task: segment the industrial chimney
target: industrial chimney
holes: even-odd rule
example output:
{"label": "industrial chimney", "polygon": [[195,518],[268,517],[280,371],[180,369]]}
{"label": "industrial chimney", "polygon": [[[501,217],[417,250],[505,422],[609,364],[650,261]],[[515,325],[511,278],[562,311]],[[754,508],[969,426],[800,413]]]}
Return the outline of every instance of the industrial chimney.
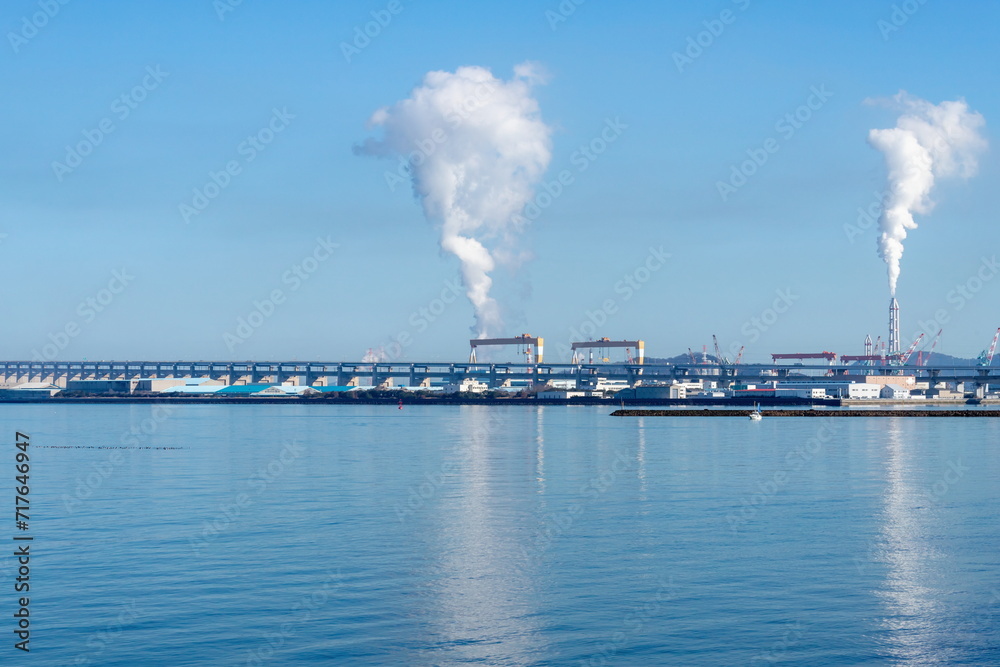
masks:
{"label": "industrial chimney", "polygon": [[899,320],[899,306],[896,299],[892,298],[890,302],[889,317],[889,346],[888,353],[891,355],[900,353]]}

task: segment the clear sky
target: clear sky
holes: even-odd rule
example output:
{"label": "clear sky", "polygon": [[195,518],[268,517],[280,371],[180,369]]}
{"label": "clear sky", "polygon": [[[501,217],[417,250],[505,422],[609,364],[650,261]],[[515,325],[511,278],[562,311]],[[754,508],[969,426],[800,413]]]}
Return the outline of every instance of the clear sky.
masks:
{"label": "clear sky", "polygon": [[[459,360],[467,356],[473,310],[465,298],[451,299],[459,263],[438,249],[439,238],[408,186],[388,187],[385,176],[397,163],[355,155],[352,148],[372,135],[365,123],[376,109],[406,98],[427,72],[477,64],[508,80],[517,64],[530,60],[547,69],[550,81],[534,90],[544,121],[553,128],[549,182],[568,169],[573,178],[524,231],[518,246],[533,257],[516,272],[498,268],[493,277],[509,333],[545,336],[548,360],[557,361],[573,333],[646,340],[647,355],[668,356],[718,340],[727,348],[747,345],[746,360],[763,361],[772,352],[821,351],[859,354],[865,333],[886,335],[888,287],[873,228],[845,231],[885,188],[884,158],[865,141],[869,129],[894,127],[897,112],[864,101],[905,91],[934,103],[961,98],[984,117],[989,148],[973,178],[941,181],[932,195],[938,205],[907,238],[898,292],[905,343],[937,314],[947,321],[937,351],[968,357],[987,346],[1000,321],[1000,267],[982,263],[1000,253],[995,196],[999,172],[993,130],[1000,124],[998,3],[985,1],[825,2],[758,1],[657,2],[551,2],[317,1],[201,0],[108,2],[9,0],[2,8],[0,170],[3,357],[74,359],[356,359],[380,344],[401,360]],[[773,150],[745,183],[721,196],[718,183],[770,139]],[[609,121],[618,124],[614,140],[582,170],[579,149],[599,137]],[[343,51],[374,16],[387,24],[348,57]],[[797,111],[808,118],[794,127],[778,122]],[[641,289],[624,288],[626,275]]]}

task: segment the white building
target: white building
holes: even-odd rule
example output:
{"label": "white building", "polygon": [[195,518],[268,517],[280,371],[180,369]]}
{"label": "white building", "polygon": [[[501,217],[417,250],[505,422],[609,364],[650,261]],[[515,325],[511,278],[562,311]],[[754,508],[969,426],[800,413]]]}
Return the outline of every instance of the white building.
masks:
{"label": "white building", "polygon": [[464,392],[473,393],[482,393],[488,390],[488,384],[478,381],[472,378],[464,378],[460,384],[448,383],[444,388],[444,393],[449,394]]}
{"label": "white building", "polygon": [[882,386],[880,393],[880,398],[897,400],[910,398],[910,390],[899,385],[891,384],[887,384]]}
{"label": "white building", "polygon": [[847,398],[852,399],[877,399],[880,395],[881,385],[865,383],[850,383],[846,385],[847,389]]}
{"label": "white building", "polygon": [[609,393],[615,393],[624,389],[628,389],[630,384],[625,380],[608,380],[607,378],[599,377],[594,388],[595,391]]}
{"label": "white building", "polygon": [[577,397],[585,397],[591,394],[590,392],[582,390],[553,389],[538,392],[536,397],[539,399],[567,399]]}
{"label": "white building", "polygon": [[[844,381],[818,381],[798,381],[782,382],[778,387],[782,390],[805,390],[811,392],[818,390],[824,392],[825,397],[834,398],[859,399],[876,399],[880,397],[881,384],[862,382]],[[813,398],[823,398],[823,395],[809,393],[806,397]]]}
{"label": "white building", "polygon": [[827,398],[827,392],[825,387],[807,387],[795,386],[787,387],[779,384],[775,391],[776,397],[789,397],[813,399],[823,399]]}

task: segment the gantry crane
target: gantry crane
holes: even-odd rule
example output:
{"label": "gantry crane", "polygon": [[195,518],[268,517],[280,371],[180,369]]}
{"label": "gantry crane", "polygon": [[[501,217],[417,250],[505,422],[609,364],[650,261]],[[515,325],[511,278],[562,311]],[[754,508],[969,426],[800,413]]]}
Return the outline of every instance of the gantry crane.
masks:
{"label": "gantry crane", "polygon": [[[599,349],[622,348],[626,348],[626,361],[630,364],[636,363],[640,365],[644,364],[644,341],[640,340],[633,340],[613,341],[606,337],[597,340],[576,342],[571,343],[572,357],[572,364],[583,363],[582,355],[578,351],[582,349]],[[633,358],[632,349],[636,349],[638,359]]]}
{"label": "gantry crane", "polygon": [[530,334],[521,334],[520,336],[509,338],[481,339],[474,339],[470,340],[470,363],[477,363],[476,356],[476,348],[482,346],[516,345],[523,348],[523,353],[526,357],[526,363],[530,364],[535,363],[542,364],[543,356],[543,343],[544,339],[540,337],[534,337]]}

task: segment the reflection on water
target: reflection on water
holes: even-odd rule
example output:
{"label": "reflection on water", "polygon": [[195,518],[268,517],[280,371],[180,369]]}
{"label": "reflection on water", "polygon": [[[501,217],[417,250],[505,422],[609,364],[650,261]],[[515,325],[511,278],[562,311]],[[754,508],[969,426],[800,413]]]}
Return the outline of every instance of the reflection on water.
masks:
{"label": "reflection on water", "polygon": [[644,503],[647,499],[646,462],[646,442],[645,421],[645,417],[639,417],[638,422],[637,473],[639,481],[640,498]]}
{"label": "reflection on water", "polygon": [[[463,409],[460,432],[466,447],[453,493],[443,499],[441,532],[436,606],[441,610],[432,620],[449,656],[434,653],[435,663],[473,662],[516,665],[534,663],[532,656],[541,648],[532,616],[537,613],[533,580],[523,555],[530,546],[527,532],[517,530],[515,513],[497,511],[503,505],[496,499],[510,493],[510,489],[498,488],[497,481],[505,478],[504,472],[498,469],[503,463],[503,452],[492,445],[502,425],[488,409],[474,406]],[[544,453],[540,410],[536,440],[539,481],[544,482],[543,468]]]}
{"label": "reflection on water", "polygon": [[[83,654],[102,666],[245,664],[248,649],[274,651],[271,665],[627,665],[631,667],[743,665],[1000,664],[1000,542],[995,515],[1000,502],[1000,420],[847,419],[838,434],[733,534],[725,519],[817,434],[815,418],[773,419],[750,430],[743,418],[610,418],[606,407],[451,406],[185,405],[155,435],[155,444],[186,449],[142,452],[114,470],[71,515],[62,510],[62,498],[107,459],[90,449],[37,449],[31,481],[46,538],[37,620],[46,655],[38,664],[71,664]],[[45,445],[101,444],[136,421],[140,405],[0,405],[0,421]],[[305,451],[234,517],[229,509],[251,475],[274,458],[286,438],[308,444]],[[190,536],[218,516],[229,522],[192,566]],[[139,599],[143,617],[92,648],[130,598]],[[872,534],[879,561],[857,569],[848,558],[866,551]],[[0,579],[10,584],[16,563],[0,552]],[[331,571],[344,573],[334,592],[316,588]]]}
{"label": "reflection on water", "polygon": [[881,530],[884,542],[884,557],[889,569],[880,595],[887,610],[884,624],[889,633],[889,649],[892,655],[908,664],[945,664],[947,660],[945,612],[942,592],[933,589],[931,580],[943,563],[941,555],[928,541],[929,522],[933,517],[933,509],[928,506],[925,489],[917,486],[914,480],[920,478],[908,451],[912,444],[904,437],[902,420],[892,418],[887,433],[886,477],[887,481]]}
{"label": "reflection on water", "polygon": [[536,415],[536,480],[538,483],[538,493],[544,497],[545,492],[545,464],[544,433],[544,407],[538,407]]}

